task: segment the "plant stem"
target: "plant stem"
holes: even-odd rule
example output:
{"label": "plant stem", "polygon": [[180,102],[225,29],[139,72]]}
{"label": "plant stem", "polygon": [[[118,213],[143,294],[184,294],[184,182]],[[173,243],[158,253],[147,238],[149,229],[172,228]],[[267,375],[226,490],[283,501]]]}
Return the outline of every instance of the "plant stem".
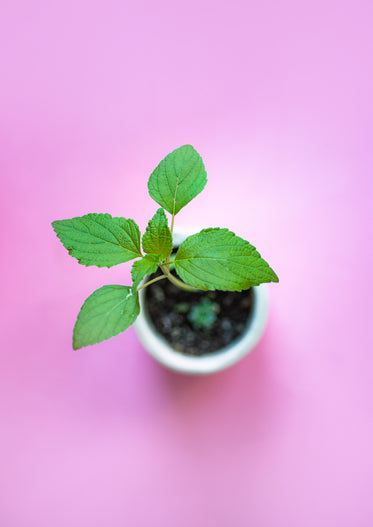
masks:
{"label": "plant stem", "polygon": [[172,274],[170,272],[167,267],[167,261],[166,264],[160,267],[166,277],[170,280],[173,284],[181,289],[191,292],[200,292],[200,290],[189,285],[179,279]]}
{"label": "plant stem", "polygon": [[174,222],[175,214],[172,214],[171,225],[171,229],[170,227],[171,234],[173,234]]}
{"label": "plant stem", "polygon": [[[174,222],[175,215],[176,214],[172,213],[171,225],[170,229],[171,235],[173,234]],[[170,258],[169,256],[166,260],[167,270],[169,271],[170,262]]]}
{"label": "plant stem", "polygon": [[165,278],[167,278],[166,274],[159,276],[153,279],[148,282],[147,282],[141,286],[137,288],[137,291],[139,291],[144,288],[156,282]]}

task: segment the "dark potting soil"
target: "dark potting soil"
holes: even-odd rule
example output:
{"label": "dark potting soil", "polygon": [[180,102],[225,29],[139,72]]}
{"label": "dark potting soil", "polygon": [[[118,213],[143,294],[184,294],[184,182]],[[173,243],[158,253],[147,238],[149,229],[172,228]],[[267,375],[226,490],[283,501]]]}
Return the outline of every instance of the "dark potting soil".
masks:
{"label": "dark potting soil", "polygon": [[[214,352],[228,345],[239,337],[244,331],[252,312],[254,295],[251,289],[240,292],[212,291],[200,292],[187,292],[175,286],[168,280],[161,280],[151,285],[145,289],[145,297],[149,315],[152,323],[158,331],[171,345],[177,351],[191,355],[202,355]],[[207,329],[197,329],[193,327],[188,317],[194,306],[200,304],[202,298],[207,298],[214,303],[216,318],[211,328]],[[148,278],[154,278],[162,273],[158,271]],[[180,305],[187,308],[180,309]]]}

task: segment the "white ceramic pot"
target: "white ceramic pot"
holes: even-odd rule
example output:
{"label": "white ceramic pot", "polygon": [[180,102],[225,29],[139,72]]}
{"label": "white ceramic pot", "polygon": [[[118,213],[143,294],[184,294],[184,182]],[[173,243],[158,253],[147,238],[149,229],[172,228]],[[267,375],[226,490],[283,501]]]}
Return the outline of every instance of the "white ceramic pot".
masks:
{"label": "white ceramic pot", "polygon": [[[264,331],[267,320],[268,310],[268,290],[266,284],[262,284],[253,288],[254,296],[253,310],[245,331],[231,344],[215,352],[199,356],[194,356],[181,353],[173,349],[165,338],[160,335],[154,327],[148,314],[145,300],[145,289],[140,290],[140,299],[141,311],[135,323],[135,329],[139,339],[147,351],[159,362],[169,369],[185,374],[204,375],[214,373],[230,367],[252,351],[260,339]],[[174,233],[174,245],[179,246],[189,233]]]}

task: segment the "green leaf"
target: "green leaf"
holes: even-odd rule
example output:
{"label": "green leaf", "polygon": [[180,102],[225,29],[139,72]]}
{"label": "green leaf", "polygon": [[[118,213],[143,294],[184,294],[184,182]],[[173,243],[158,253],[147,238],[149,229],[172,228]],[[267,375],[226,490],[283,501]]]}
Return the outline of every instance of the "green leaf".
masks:
{"label": "green leaf", "polygon": [[113,217],[109,214],[102,214],[92,213],[83,216],[65,220],[58,220],[53,222],[52,225],[57,235],[66,249],[68,250],[70,255],[78,259],[79,263],[87,266],[94,265],[101,267],[108,267],[129,261],[130,260],[142,256],[140,244],[141,235],[138,226],[133,220],[120,217]]}
{"label": "green leaf", "polygon": [[85,301],[80,311],[74,328],[73,337],[73,348],[77,349],[106,340],[126,330],[135,320],[139,314],[140,308],[137,293],[133,294],[130,287],[119,285],[106,285],[93,292]]}
{"label": "green leaf", "polygon": [[199,233],[188,237],[180,246],[175,259],[175,267],[178,274],[186,283],[203,290],[216,290],[240,291],[265,282],[278,282],[278,278],[275,273],[250,243],[237,236],[227,229],[216,228],[203,230]]}
{"label": "green leaf", "polygon": [[166,259],[170,255],[173,246],[172,241],[172,235],[168,226],[168,222],[163,208],[160,208],[149,222],[142,239],[142,247],[145,252],[155,255],[159,255]]}
{"label": "green leaf", "polygon": [[196,150],[190,145],[183,145],[169,154],[163,159],[150,176],[148,183],[148,189],[151,197],[171,214],[175,215],[188,203],[202,191],[207,181],[206,172],[202,159]]}
{"label": "green leaf", "polygon": [[157,270],[159,261],[159,257],[152,255],[146,255],[140,260],[134,261],[131,272],[133,283],[132,287],[134,291],[146,275],[149,275],[153,273]]}

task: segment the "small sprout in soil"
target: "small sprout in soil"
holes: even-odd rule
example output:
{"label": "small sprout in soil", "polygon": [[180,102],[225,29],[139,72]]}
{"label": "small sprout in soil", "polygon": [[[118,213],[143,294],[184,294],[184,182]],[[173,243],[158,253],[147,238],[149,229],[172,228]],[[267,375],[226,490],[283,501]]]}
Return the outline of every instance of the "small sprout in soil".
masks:
{"label": "small sprout in soil", "polygon": [[[203,190],[207,181],[206,172],[202,158],[191,145],[184,145],[168,154],[153,171],[148,182],[148,190],[151,197],[159,206],[142,235],[135,220],[124,217],[113,217],[107,213],[92,213],[70,219],[53,221],[52,225],[58,237],[71,256],[75,257],[79,263],[86,266],[109,267],[134,260],[131,271],[132,283],[128,285],[106,285],[93,292],[85,301],[78,315],[73,332],[73,348],[77,349],[106,340],[126,330],[136,319],[140,311],[139,291],[161,280],[167,279],[181,289],[189,292],[212,291],[242,291],[265,282],[278,282],[277,275],[251,244],[225,228],[206,228],[195,234],[187,237],[173,254],[173,234],[175,218],[179,211]],[[197,316],[198,320],[210,319],[217,314],[210,310],[210,315]],[[158,269],[162,272],[152,279],[145,279]],[[201,306],[201,313],[207,312],[206,304]],[[189,313],[193,320],[195,314]]]}
{"label": "small sprout in soil", "polygon": [[218,305],[207,298],[204,298],[199,301],[199,303],[193,306],[188,316],[189,321],[195,329],[200,330],[208,330],[212,328],[217,317],[217,313],[219,309]]}

